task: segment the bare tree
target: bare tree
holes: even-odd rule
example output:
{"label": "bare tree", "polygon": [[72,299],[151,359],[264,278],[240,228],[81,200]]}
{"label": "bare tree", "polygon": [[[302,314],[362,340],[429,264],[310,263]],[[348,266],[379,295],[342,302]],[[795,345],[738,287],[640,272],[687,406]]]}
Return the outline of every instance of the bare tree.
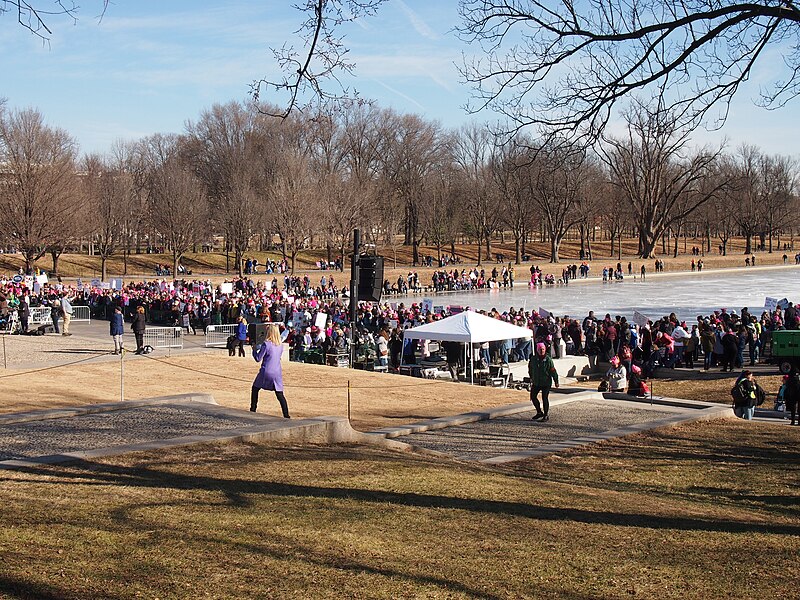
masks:
{"label": "bare tree", "polygon": [[717,191],[700,185],[701,180],[710,173],[721,151],[700,150],[692,153],[688,151],[689,133],[681,128],[672,114],[660,108],[652,110],[638,103],[626,113],[628,134],[626,139],[608,137],[600,147],[600,154],[610,171],[613,183],[627,196],[632,208],[632,217],[639,230],[639,255],[643,258],[650,258],[657,242],[674,223],[688,216],[705,203]]}
{"label": "bare tree", "polygon": [[173,265],[173,275],[177,276],[179,265],[184,254],[207,232],[208,214],[208,205],[206,193],[202,182],[180,163],[179,148],[180,140],[175,136],[163,136],[157,134],[141,142],[141,150],[146,168],[146,184],[149,222],[171,252]]}
{"label": "bare tree", "polygon": [[101,260],[101,280],[105,281],[107,277],[107,261],[118,249],[123,237],[122,225],[128,210],[125,201],[129,194],[130,181],[121,173],[115,170],[106,159],[97,155],[90,155],[84,159],[84,173],[83,190],[89,210],[88,223],[94,248]]}
{"label": "bare tree", "polygon": [[540,214],[550,242],[550,263],[558,263],[560,246],[566,234],[580,220],[580,212],[576,210],[583,195],[583,164],[586,156],[572,147],[569,141],[558,141],[554,144],[542,146],[535,152],[526,169],[529,173],[528,182],[531,192],[532,199]]}
{"label": "bare tree", "polygon": [[[187,161],[206,186],[211,206],[211,218],[225,236],[226,247],[234,250],[236,271],[242,276],[243,256],[250,246],[252,237],[260,230],[270,183],[274,177],[276,152],[282,143],[269,123],[254,107],[247,108],[235,102],[224,105],[216,104],[209,110],[203,112],[198,122],[188,124],[184,154]],[[283,126],[290,127],[291,123],[284,121]]]}
{"label": "bare tree", "polygon": [[486,246],[486,258],[491,259],[491,234],[499,228],[502,212],[499,208],[499,196],[496,192],[496,187],[492,185],[493,179],[493,171],[491,167],[495,150],[495,140],[488,127],[472,124],[463,127],[455,134],[452,149],[454,161],[464,173],[466,186],[468,187],[466,203],[469,217],[467,223],[477,239],[477,265],[482,263],[483,241]]}
{"label": "bare tree", "polygon": [[800,52],[795,44],[786,42],[796,37],[800,11],[793,1],[757,0],[748,3],[731,0],[592,0],[577,3],[572,0],[518,0],[500,3],[493,0],[460,0],[460,13],[463,21],[458,30],[461,38],[469,44],[479,44],[484,53],[463,68],[464,79],[475,86],[475,109],[488,107],[510,119],[514,131],[529,125],[540,125],[553,132],[581,131],[596,139],[602,133],[617,103],[628,97],[651,93],[665,96],[681,126],[699,122],[714,105],[719,108],[715,121],[720,125],[726,116],[728,102],[769,50],[776,50],[785,57],[782,65],[770,59],[769,65],[775,70],[774,85],[763,93],[762,103],[776,107],[795,97],[800,89]]}
{"label": "bare tree", "polygon": [[24,256],[26,270],[32,270],[35,261],[43,256],[48,247],[59,244],[64,237],[70,213],[78,210],[80,201],[77,191],[75,167],[76,143],[65,131],[45,125],[41,114],[34,110],[0,112],[0,163],[5,171],[3,184],[0,188],[0,231],[8,243],[17,247]]}
{"label": "bare tree", "polygon": [[288,149],[282,158],[272,190],[272,204],[271,208],[272,224],[280,238],[282,251],[284,258],[290,258],[292,273],[295,269],[297,255],[307,244],[321,216],[322,199],[317,195],[318,187],[314,183],[307,165],[302,157]]}

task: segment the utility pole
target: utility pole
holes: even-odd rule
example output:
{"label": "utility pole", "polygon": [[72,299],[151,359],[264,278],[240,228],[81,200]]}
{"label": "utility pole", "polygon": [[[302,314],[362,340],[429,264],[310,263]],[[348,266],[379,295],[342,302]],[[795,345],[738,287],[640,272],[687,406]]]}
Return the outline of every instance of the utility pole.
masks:
{"label": "utility pole", "polygon": [[358,293],[359,271],[359,260],[361,240],[359,229],[354,229],[353,234],[353,254],[351,260],[350,301],[349,307],[350,325],[350,367],[353,368],[355,357],[355,326],[357,315]]}

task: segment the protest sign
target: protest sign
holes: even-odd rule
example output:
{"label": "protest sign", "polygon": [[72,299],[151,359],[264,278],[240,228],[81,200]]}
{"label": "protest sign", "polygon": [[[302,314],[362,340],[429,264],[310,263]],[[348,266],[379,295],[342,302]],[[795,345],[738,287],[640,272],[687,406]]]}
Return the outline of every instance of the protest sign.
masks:
{"label": "protest sign", "polygon": [[433,309],[433,303],[432,299],[427,299],[427,298],[423,300],[422,305],[422,310],[425,312],[431,313]]}
{"label": "protest sign", "polygon": [[222,294],[232,294],[233,290],[233,283],[231,282],[225,282],[220,285],[220,290]]}
{"label": "protest sign", "polygon": [[647,316],[637,311],[634,311],[633,319],[636,324],[641,328],[647,325],[649,320]]}
{"label": "protest sign", "polygon": [[771,312],[777,309],[778,303],[778,299],[771,297],[766,297],[764,305],[765,310]]}
{"label": "protest sign", "polygon": [[327,322],[328,314],[323,312],[318,312],[316,318],[315,325],[320,329],[325,329]]}
{"label": "protest sign", "polygon": [[538,307],[538,312],[541,317],[546,319],[546,318],[550,317],[551,313],[542,307]]}
{"label": "protest sign", "polygon": [[40,284],[41,285],[48,283],[48,278],[46,274],[42,273],[42,274],[36,276],[36,282]]}

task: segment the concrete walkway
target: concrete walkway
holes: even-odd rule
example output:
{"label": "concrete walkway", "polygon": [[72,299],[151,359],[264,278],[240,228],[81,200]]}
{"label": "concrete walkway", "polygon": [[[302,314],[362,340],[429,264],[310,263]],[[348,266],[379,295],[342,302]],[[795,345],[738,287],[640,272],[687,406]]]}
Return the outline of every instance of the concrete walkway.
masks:
{"label": "concrete walkway", "polygon": [[[284,419],[217,406],[209,394],[187,394],[151,399],[4,415],[0,416],[0,468],[22,467],[45,463],[57,463],[203,443],[228,443],[240,441],[277,441],[299,443],[376,442],[372,438],[353,430],[346,419],[339,417],[319,417],[311,419]],[[386,441],[388,447],[403,446]]]}

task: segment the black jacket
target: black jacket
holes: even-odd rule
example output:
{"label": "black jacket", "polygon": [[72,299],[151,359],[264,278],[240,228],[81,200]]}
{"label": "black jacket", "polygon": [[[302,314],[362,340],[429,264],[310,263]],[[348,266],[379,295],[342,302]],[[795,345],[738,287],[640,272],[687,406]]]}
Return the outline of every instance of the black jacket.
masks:
{"label": "black jacket", "polygon": [[142,332],[146,329],[145,322],[145,314],[137,311],[133,319],[131,327],[134,332]]}

